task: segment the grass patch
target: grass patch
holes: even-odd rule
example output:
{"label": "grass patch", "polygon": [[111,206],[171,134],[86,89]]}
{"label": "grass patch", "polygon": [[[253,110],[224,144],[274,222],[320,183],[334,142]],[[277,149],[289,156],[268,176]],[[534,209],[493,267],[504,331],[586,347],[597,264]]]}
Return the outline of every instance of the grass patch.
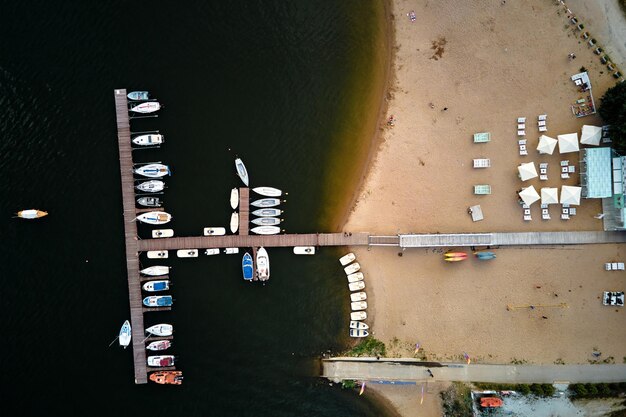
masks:
{"label": "grass patch", "polygon": [[457,382],[453,382],[449,388],[445,391],[441,392],[442,404],[445,417],[465,417],[472,416],[472,405],[469,385]]}
{"label": "grass patch", "polygon": [[383,342],[372,337],[369,337],[363,341],[347,352],[346,351],[346,356],[369,356],[384,357],[386,354],[386,348]]}

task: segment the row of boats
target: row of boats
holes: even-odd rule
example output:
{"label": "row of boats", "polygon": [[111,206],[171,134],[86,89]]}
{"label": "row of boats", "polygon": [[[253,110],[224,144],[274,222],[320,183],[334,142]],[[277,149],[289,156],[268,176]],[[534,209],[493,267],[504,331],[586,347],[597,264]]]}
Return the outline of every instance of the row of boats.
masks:
{"label": "row of boats", "polygon": [[242,269],[243,279],[246,281],[259,281],[264,282],[270,279],[270,263],[268,254],[265,248],[261,247],[257,250],[256,257],[256,268],[257,272],[255,276],[254,271],[254,262],[252,257],[247,251],[242,258]]}
{"label": "row of boats", "polygon": [[[468,259],[468,254],[465,252],[445,252],[444,255],[444,261],[449,262],[459,262]],[[474,252],[475,257],[481,260],[490,260],[496,258],[496,253],[489,251],[482,251],[478,252]]]}
{"label": "row of boats", "polygon": [[368,330],[369,326],[363,322],[367,317],[366,308],[367,310],[367,296],[366,292],[362,291],[365,287],[363,274],[360,270],[360,263],[354,262],[356,259],[355,253],[348,253],[339,259],[340,264],[344,267],[344,272],[346,273],[349,287],[351,292],[350,296],[351,302],[351,320],[349,324],[349,336],[357,338],[367,337],[369,334]]}

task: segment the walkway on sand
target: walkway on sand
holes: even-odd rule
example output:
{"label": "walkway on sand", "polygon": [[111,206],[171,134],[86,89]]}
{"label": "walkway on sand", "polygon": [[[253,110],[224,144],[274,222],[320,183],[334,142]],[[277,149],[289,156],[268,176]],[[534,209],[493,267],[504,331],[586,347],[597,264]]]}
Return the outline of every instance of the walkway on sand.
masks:
{"label": "walkway on sand", "polygon": [[[336,382],[347,379],[357,380],[412,381],[422,381],[426,380],[445,381],[511,383],[573,383],[626,382],[626,364],[576,365],[510,365],[450,363],[425,362],[410,358],[403,359],[347,358],[338,357],[322,360],[322,376]],[[433,377],[429,377],[428,370],[432,371]]]}

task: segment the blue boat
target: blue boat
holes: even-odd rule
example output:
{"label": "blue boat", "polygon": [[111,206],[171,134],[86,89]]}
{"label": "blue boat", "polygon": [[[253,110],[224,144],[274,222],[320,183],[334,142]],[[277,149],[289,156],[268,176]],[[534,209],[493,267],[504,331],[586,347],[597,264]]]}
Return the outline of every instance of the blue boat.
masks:
{"label": "blue boat", "polygon": [[489,251],[485,251],[483,252],[476,252],[475,255],[479,260],[490,260],[496,258],[496,257],[495,253]]}
{"label": "blue boat", "polygon": [[149,92],[145,91],[135,91],[128,93],[127,96],[129,100],[137,101],[141,101],[148,100],[149,98]]}
{"label": "blue boat", "polygon": [[144,289],[142,290],[149,292],[153,292],[164,291],[169,289],[169,280],[157,280],[155,281],[149,281],[143,284],[142,288]]}
{"label": "blue boat", "polygon": [[242,264],[243,278],[247,281],[251,281],[253,278],[253,263],[252,256],[247,252],[246,252],[243,257]]}
{"label": "blue boat", "polygon": [[148,296],[143,299],[143,304],[148,307],[164,307],[171,306],[173,303],[172,297],[168,295],[166,296]]}

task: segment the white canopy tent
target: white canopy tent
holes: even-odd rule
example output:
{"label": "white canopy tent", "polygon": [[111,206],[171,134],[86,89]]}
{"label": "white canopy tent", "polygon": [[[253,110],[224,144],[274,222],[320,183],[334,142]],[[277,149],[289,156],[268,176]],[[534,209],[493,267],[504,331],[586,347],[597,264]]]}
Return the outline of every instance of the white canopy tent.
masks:
{"label": "white canopy tent", "polygon": [[518,170],[520,179],[523,181],[538,177],[538,175],[534,162],[530,162],[528,163],[524,163],[518,166]]}
{"label": "white canopy tent", "polygon": [[529,206],[540,199],[540,197],[535,188],[531,184],[531,186],[523,189],[519,194],[520,198]]}
{"label": "white canopy tent", "polygon": [[583,125],[582,127],[580,143],[582,144],[593,145],[598,146],[600,143],[602,135],[602,128],[597,126],[587,125]]}
{"label": "white canopy tent", "polygon": [[558,139],[559,151],[561,154],[566,153],[577,152],[579,151],[578,134],[576,133],[568,133],[570,134],[558,135],[557,137]]}
{"label": "white canopy tent", "polygon": [[539,137],[539,142],[537,148],[537,149],[540,154],[553,154],[554,150],[555,149],[558,142],[557,140],[548,136],[544,135],[543,135]]}
{"label": "white canopy tent", "polygon": [[542,188],[541,189],[541,204],[557,204],[559,203],[558,194],[558,188],[544,187]]}
{"label": "white canopy tent", "polygon": [[560,202],[561,204],[580,205],[581,193],[581,187],[575,186],[561,186],[561,193]]}

